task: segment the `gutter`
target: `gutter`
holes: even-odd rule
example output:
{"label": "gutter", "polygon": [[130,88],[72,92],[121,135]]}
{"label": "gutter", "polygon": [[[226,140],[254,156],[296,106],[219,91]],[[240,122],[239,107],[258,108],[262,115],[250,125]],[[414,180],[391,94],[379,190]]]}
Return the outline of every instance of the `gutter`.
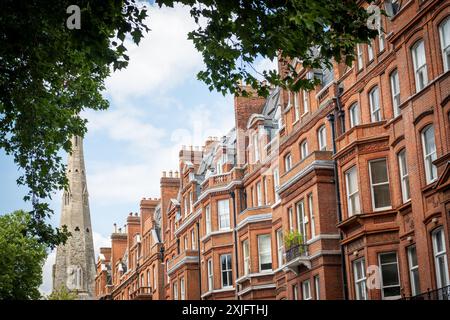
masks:
{"label": "gutter", "polygon": [[[344,300],[348,300],[348,290],[347,279],[346,264],[345,253],[344,248],[342,244],[343,236],[343,232],[339,229],[340,240],[341,266],[343,293]],[[337,212],[338,224],[342,222],[341,199],[340,191],[339,186],[339,179],[337,161],[333,156],[334,177],[335,181],[335,188],[337,207],[336,206]],[[333,154],[335,156],[337,152],[336,141],[336,132],[335,115],[331,112],[327,117],[327,118],[332,128]],[[345,131],[345,121],[344,123],[343,118],[344,113],[341,107],[340,96],[340,89],[337,96],[332,99],[336,101],[335,102],[337,107],[338,115],[341,121],[341,125],[342,131]]]}

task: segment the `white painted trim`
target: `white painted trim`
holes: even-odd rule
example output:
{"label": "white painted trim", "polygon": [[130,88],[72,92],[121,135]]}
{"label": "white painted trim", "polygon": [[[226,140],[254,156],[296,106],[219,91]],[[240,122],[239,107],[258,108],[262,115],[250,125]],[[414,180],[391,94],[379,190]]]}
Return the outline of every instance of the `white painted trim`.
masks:
{"label": "white painted trim", "polygon": [[167,273],[169,276],[182,265],[186,263],[198,263],[198,257],[196,256],[185,256],[173,266],[169,269],[168,268]]}
{"label": "white painted trim", "polygon": [[333,161],[329,160],[316,160],[295,175],[281,186],[279,187],[278,192],[280,193],[286,190],[287,189],[297,181],[310,172],[316,169],[334,169]]}
{"label": "white painted trim", "polygon": [[320,234],[318,235],[317,235],[313,238],[310,239],[305,243],[309,245],[323,239],[340,239],[340,235],[338,234]]}
{"label": "white painted trim", "polygon": [[263,214],[253,215],[249,216],[244,219],[237,225],[236,230],[238,231],[248,224],[252,223],[256,223],[258,222],[272,220],[272,213],[265,213],[267,214]]}
{"label": "white painted trim", "polygon": [[270,275],[274,275],[274,271],[265,271],[267,272],[250,273],[239,278],[234,282],[239,283],[240,283],[251,278],[258,277],[260,277]]}
{"label": "white painted trim", "polygon": [[203,298],[209,295],[216,293],[220,293],[224,292],[235,291],[235,288],[233,287],[229,287],[227,288],[217,289],[208,291],[200,296],[202,297],[200,298]]}
{"label": "white painted trim", "polygon": [[201,215],[202,211],[200,208],[195,214],[190,214],[186,220],[180,225],[178,229],[175,230],[174,235],[176,236],[182,231],[194,220],[199,216]]}
{"label": "white painted trim", "polygon": [[264,285],[260,285],[250,286],[241,291],[238,292],[239,297],[240,296],[250,291],[255,290],[272,289],[276,288],[276,285],[274,284],[262,284]]}
{"label": "white painted trim", "polygon": [[214,231],[213,231],[206,235],[202,238],[199,240],[202,241],[202,242],[206,240],[210,237],[216,235],[229,233],[233,232],[233,229],[228,229],[230,230]]}

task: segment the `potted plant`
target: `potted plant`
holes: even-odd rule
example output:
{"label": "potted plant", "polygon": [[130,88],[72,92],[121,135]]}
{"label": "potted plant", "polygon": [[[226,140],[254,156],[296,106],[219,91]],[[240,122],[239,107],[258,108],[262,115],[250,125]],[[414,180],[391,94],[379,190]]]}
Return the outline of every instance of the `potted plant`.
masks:
{"label": "potted plant", "polygon": [[[285,250],[288,251],[292,249],[293,250],[298,250],[298,254],[303,254],[305,250],[303,245],[304,243],[303,239],[303,235],[297,231],[290,231],[285,234],[284,239]],[[298,249],[293,249],[296,248]]]}

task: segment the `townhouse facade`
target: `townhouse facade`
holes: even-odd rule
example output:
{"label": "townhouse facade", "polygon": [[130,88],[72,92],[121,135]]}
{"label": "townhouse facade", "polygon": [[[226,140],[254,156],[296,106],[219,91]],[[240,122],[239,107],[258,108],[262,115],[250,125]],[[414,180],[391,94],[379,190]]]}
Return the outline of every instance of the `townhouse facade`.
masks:
{"label": "townhouse facade", "polygon": [[267,99],[253,95],[234,98],[235,126],[222,138],[209,138],[202,147],[183,147],[179,155],[179,167],[176,172],[163,173],[160,181],[161,193],[159,199],[142,199],[139,213],[128,215],[126,229],[116,230],[111,236],[113,248],[102,248],[97,267],[96,290],[99,299],[165,299],[169,300],[224,299],[357,299],[442,298],[450,296],[449,260],[450,174],[450,2],[445,0],[376,1],[390,16],[382,16],[379,36],[369,44],[359,44],[352,68],[336,62],[331,68],[313,70],[305,69],[297,58],[278,63],[279,73],[288,72],[289,66],[295,68],[300,77],[320,79],[320,84],[315,90],[294,92],[274,87]]}

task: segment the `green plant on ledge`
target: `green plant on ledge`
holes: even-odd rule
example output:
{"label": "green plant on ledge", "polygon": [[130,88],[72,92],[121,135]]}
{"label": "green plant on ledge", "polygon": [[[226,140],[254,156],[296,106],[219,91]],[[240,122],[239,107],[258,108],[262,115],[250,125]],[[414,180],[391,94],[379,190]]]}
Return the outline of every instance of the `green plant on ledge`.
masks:
{"label": "green plant on ledge", "polygon": [[284,243],[286,251],[296,246],[298,249],[300,254],[304,253],[304,248],[303,243],[304,245],[303,235],[297,231],[291,231],[287,233],[286,233],[284,237]]}

